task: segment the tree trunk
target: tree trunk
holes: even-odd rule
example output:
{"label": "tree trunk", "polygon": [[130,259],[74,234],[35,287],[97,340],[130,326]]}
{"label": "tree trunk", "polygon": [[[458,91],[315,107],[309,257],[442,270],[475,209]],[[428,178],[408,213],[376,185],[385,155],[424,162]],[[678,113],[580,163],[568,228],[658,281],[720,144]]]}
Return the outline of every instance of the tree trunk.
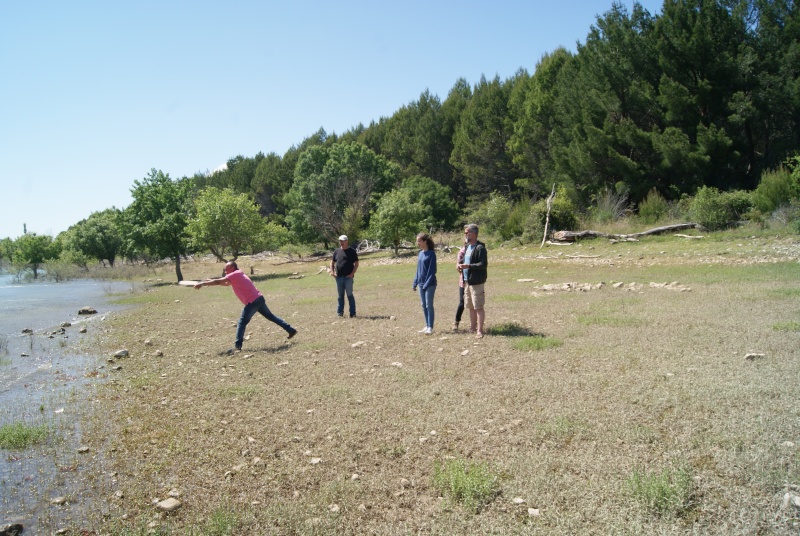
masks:
{"label": "tree trunk", "polygon": [[178,282],[183,281],[183,278],[181,270],[181,266],[180,255],[176,255],[175,258],[175,264],[177,280]]}
{"label": "tree trunk", "polygon": [[553,234],[553,239],[557,241],[566,242],[571,242],[577,239],[584,238],[596,238],[598,237],[621,240],[638,238],[644,236],[657,234],[694,228],[698,229],[702,227],[699,223],[682,223],[655,228],[643,232],[628,234],[610,234],[589,230],[576,232],[574,231],[558,231]]}

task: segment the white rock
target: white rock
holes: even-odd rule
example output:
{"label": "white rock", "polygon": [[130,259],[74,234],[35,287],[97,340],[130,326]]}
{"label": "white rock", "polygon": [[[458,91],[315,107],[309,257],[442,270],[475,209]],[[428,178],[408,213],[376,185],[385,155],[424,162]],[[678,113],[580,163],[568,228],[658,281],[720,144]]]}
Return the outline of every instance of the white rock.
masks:
{"label": "white rock", "polygon": [[341,510],[340,509],[339,505],[335,504],[330,504],[328,507],[329,511],[333,513],[337,513]]}
{"label": "white rock", "polygon": [[315,458],[311,458],[310,462],[312,465],[316,465],[322,462],[321,458],[313,457]]}
{"label": "white rock", "polygon": [[171,497],[157,503],[156,507],[160,510],[164,512],[171,512],[181,507],[181,503],[177,498]]}
{"label": "white rock", "polygon": [[63,496],[59,496],[52,499],[51,499],[50,503],[53,505],[63,505],[67,502],[67,498]]}
{"label": "white rock", "polygon": [[747,360],[751,361],[765,357],[765,354],[761,353],[748,353],[743,357]]}
{"label": "white rock", "polygon": [[512,501],[513,503],[518,505],[523,504],[526,502],[523,498],[519,497],[515,497]]}
{"label": "white rock", "polygon": [[540,517],[540,510],[536,508],[528,508],[528,513],[529,517]]}

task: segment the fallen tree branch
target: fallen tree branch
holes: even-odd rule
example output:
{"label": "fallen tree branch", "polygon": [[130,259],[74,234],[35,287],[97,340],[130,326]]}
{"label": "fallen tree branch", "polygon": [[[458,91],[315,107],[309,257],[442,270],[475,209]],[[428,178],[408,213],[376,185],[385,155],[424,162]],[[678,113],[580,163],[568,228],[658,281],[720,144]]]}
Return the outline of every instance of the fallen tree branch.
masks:
{"label": "fallen tree branch", "polygon": [[581,231],[558,231],[553,234],[553,240],[559,242],[572,242],[578,239],[585,238],[606,238],[621,241],[633,241],[638,238],[643,236],[654,235],[694,228],[699,229],[703,227],[697,223],[682,223],[659,227],[638,233],[624,234],[613,234],[600,232],[591,230]]}

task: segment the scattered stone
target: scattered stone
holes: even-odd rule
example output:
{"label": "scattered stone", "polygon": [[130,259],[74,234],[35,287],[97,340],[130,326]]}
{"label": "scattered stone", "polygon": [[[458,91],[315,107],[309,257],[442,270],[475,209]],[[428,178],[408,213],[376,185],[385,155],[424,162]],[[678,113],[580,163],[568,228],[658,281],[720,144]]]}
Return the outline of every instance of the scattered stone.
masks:
{"label": "scattered stone", "polygon": [[78,332],[84,334],[87,333],[87,328],[86,326],[82,326]]}
{"label": "scattered stone", "polygon": [[784,496],[782,501],[781,508],[785,510],[791,505],[792,505],[800,510],[800,495],[793,492],[787,492]]}
{"label": "scattered stone", "polygon": [[97,314],[97,310],[93,308],[88,306],[83,306],[85,307],[80,308],[78,312],[79,315],[88,315]]}
{"label": "scattered stone", "polygon": [[152,341],[148,338],[149,339],[145,339],[144,344],[146,346],[150,346],[152,345]]}
{"label": "scattered stone", "polygon": [[761,353],[748,353],[744,356],[745,360],[753,361],[757,359],[765,358],[765,354]]}
{"label": "scattered stone", "polygon": [[519,505],[524,504],[525,504],[526,500],[520,497],[516,497],[512,500],[513,504]]}
{"label": "scattered stone", "polygon": [[528,516],[531,517],[540,517],[540,510],[536,508],[528,508]]}
{"label": "scattered stone", "polygon": [[613,284],[613,288],[620,288],[624,286],[624,283],[622,282],[617,282]]}
{"label": "scattered stone", "polygon": [[174,497],[171,497],[157,503],[156,507],[160,510],[164,512],[172,512],[180,508],[182,503]]}
{"label": "scattered stone", "polygon": [[354,348],[361,346],[366,344],[366,341],[358,341],[356,342],[351,344],[351,347]]}
{"label": "scattered stone", "polygon": [[340,509],[339,505],[335,504],[330,504],[328,507],[329,511],[333,513],[337,513],[341,510]]}
{"label": "scattered stone", "polygon": [[118,351],[113,354],[113,357],[118,359],[121,358],[125,358],[129,356],[129,352],[127,349],[123,349]]}
{"label": "scattered stone", "polygon": [[398,368],[402,368],[403,366],[404,365],[400,362],[392,362],[392,364],[391,365]]}
{"label": "scattered stone", "polygon": [[114,497],[118,499],[122,499],[124,498],[124,494],[121,490],[117,490],[114,494]]}
{"label": "scattered stone", "polygon": [[352,481],[356,481],[360,479],[360,475],[358,474],[353,474],[350,479]]}
{"label": "scattered stone", "polygon": [[783,444],[784,447],[789,448],[793,448],[796,446],[794,442],[790,441],[785,441]]}
{"label": "scattered stone", "polygon": [[29,355],[30,354],[23,352],[19,355],[22,357],[29,357]]}
{"label": "scattered stone", "polygon": [[154,352],[154,355],[157,357],[162,357],[163,355],[163,351],[159,349]]}
{"label": "scattered stone", "polygon": [[311,458],[310,462],[312,465],[316,465],[322,462],[321,458],[314,457],[316,458]]}
{"label": "scattered stone", "polygon": [[84,454],[89,452],[90,450],[91,449],[87,446],[82,446],[78,448],[77,451],[80,454]]}
{"label": "scattered stone", "polygon": [[180,496],[180,492],[176,489],[172,488],[168,493],[169,498],[170,497],[177,498]]}
{"label": "scattered stone", "polygon": [[32,334],[33,332],[34,331],[30,328],[24,328],[22,331],[23,334]]}
{"label": "scattered stone", "polygon": [[64,322],[59,325],[63,328],[70,327],[73,325],[69,322]]}
{"label": "scattered stone", "polygon": [[462,354],[460,355],[465,356],[469,354],[469,350],[465,350],[460,353]]}
{"label": "scattered stone", "polygon": [[63,505],[67,503],[67,498],[63,496],[59,496],[52,499],[51,499],[50,503],[53,505],[59,506]]}
{"label": "scattered stone", "polygon": [[10,524],[0,525],[0,536],[17,536],[22,534],[23,530],[23,525],[14,523],[16,524]]}

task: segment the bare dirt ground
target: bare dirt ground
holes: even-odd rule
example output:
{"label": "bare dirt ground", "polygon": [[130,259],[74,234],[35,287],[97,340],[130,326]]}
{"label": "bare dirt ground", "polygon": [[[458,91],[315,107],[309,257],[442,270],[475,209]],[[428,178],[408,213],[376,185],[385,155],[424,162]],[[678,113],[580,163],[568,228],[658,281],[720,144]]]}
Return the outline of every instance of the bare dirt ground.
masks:
{"label": "bare dirt ground", "polygon": [[[490,247],[487,289],[487,336],[480,341],[465,331],[450,332],[457,301],[455,253],[440,252],[434,335],[416,333],[424,324],[418,297],[412,290],[414,253],[396,258],[383,254],[364,256],[355,283],[358,318],[337,319],[334,281],[319,270],[329,261],[286,263],[279,259],[241,259],[273,311],[300,330],[294,339],[258,315],[252,320],[243,352],[228,357],[241,305],[228,287],[193,289],[166,283],[174,277],[166,266],[146,291],[126,300],[138,305],[109,321],[106,354],[125,347],[131,356],[106,365],[111,379],[97,394],[86,430],[95,461],[95,488],[106,504],[83,528],[110,534],[613,534],[797,534],[800,511],[785,499],[800,493],[800,241],[795,237],[718,235],[695,240],[659,236],[635,243],[586,242],[571,246]],[[434,467],[448,459],[484,464],[498,476],[498,493],[481,509],[467,508],[434,484]],[[634,474],[674,474],[689,474],[690,483],[676,508],[656,511],[631,484]],[[185,278],[217,277],[223,265],[202,261],[183,264]],[[182,504],[170,514],[160,512],[155,503],[173,496]],[[536,340],[549,340],[553,345],[540,350]]]}

